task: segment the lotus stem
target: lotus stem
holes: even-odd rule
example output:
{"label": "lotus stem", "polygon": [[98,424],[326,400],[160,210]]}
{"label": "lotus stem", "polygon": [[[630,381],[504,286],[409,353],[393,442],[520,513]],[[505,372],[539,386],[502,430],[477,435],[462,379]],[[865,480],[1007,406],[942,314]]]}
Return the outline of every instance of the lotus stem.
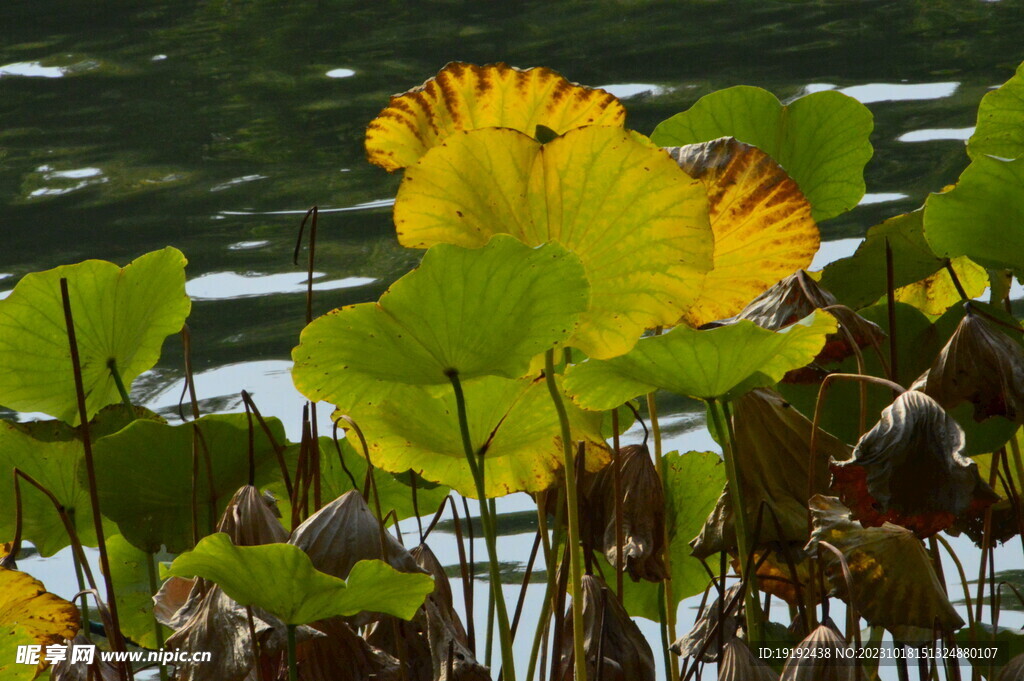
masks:
{"label": "lotus stem", "polygon": [[582,593],[581,587],[582,571],[579,550],[580,533],[578,511],[578,497],[576,485],[575,462],[568,416],[555,378],[554,367],[554,349],[549,349],[545,355],[545,379],[559,418],[563,451],[568,529],[567,543],[569,551],[573,624],[574,659],[576,681],[587,681],[587,672],[584,645],[584,631]]}
{"label": "lotus stem", "polygon": [[292,624],[287,624],[287,654],[289,673],[289,681],[298,681],[296,650],[296,625]]}
{"label": "lotus stem", "polygon": [[616,547],[615,555],[616,587],[616,595],[621,605],[623,600],[623,552],[624,538],[621,477],[620,442],[618,408],[612,410],[613,449],[612,453],[615,533]]}
{"label": "lotus stem", "polygon": [[[146,561],[150,592],[155,596],[158,591],[156,561],[156,553],[148,553]],[[154,631],[156,642],[156,647],[162,650],[164,647],[164,638],[161,624],[157,620],[154,613],[153,618]],[[166,668],[162,663],[158,663],[159,676],[161,681],[168,681],[168,676]]]}
{"label": "lotus stem", "polygon": [[469,430],[465,398],[457,371],[453,370],[448,373],[455,395],[460,429],[465,454],[475,485],[480,504],[480,512],[488,553],[488,560],[491,589],[497,613],[502,660],[502,675],[505,681],[515,681],[514,659],[512,651],[510,625],[501,584],[497,555],[495,525],[488,509],[482,459],[478,462],[476,453],[473,448]]}
{"label": "lotus stem", "polygon": [[133,406],[128,393],[116,365],[116,359],[110,358],[107,363],[109,371],[121,398],[123,403],[129,411],[130,414],[133,410]]}
{"label": "lotus stem", "polygon": [[[79,355],[67,278],[60,278],[60,286],[66,327],[76,392],[78,411],[81,423],[81,432],[90,499],[104,580],[113,632],[107,632],[111,637],[111,643],[116,651],[126,652],[125,644],[121,631],[106,545],[99,501],[87,410]],[[135,679],[130,663],[126,662],[119,667],[122,679]]]}
{"label": "lotus stem", "polygon": [[898,360],[898,352],[896,328],[894,259],[891,246],[887,237],[885,243],[887,308],[889,340],[889,355],[890,377],[894,382],[899,383]]}
{"label": "lotus stem", "polygon": [[727,483],[732,501],[736,539],[741,568],[741,578],[745,586],[746,624],[749,644],[754,645],[764,640],[763,625],[756,586],[749,584],[747,570],[750,553],[750,537],[740,477],[735,457],[736,453],[735,433],[722,405],[718,400],[712,399],[709,403],[711,416],[716,430],[723,439],[723,453],[726,466]]}
{"label": "lotus stem", "polygon": [[[564,487],[560,487],[556,500],[556,507],[555,523],[549,538],[546,517],[546,496],[543,501],[538,501],[538,525],[541,538],[546,571],[546,583],[541,612],[536,628],[527,671],[527,681],[533,681],[539,651],[541,650],[549,629],[551,611],[555,596],[555,587],[557,572],[555,568],[560,542],[560,535],[558,531],[564,519]],[[545,664],[542,659],[540,667],[545,668]],[[545,496],[550,492],[542,492]]]}

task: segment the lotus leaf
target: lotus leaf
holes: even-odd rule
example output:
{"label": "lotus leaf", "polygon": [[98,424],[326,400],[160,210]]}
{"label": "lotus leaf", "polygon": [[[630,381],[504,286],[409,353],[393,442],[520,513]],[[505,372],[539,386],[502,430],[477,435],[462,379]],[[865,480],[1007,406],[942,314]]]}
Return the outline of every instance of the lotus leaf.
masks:
{"label": "lotus leaf", "polygon": [[997,89],[986,94],[982,99],[978,110],[977,127],[968,142],[967,149],[972,158],[989,155],[1005,158],[1017,158],[1024,157],[1024,62],[1018,67],[1015,75]]}
{"label": "lotus leaf", "polygon": [[[557,481],[563,462],[560,424],[544,381],[526,378],[515,381],[498,377],[484,377],[464,383],[471,442],[475,452],[483,452],[485,489],[488,496],[500,496],[518,491],[536,492],[548,488]],[[409,386],[397,391],[379,406],[354,410],[352,414],[366,435],[372,462],[381,468],[398,472],[410,469],[420,471],[425,478],[456,489],[461,494],[475,498],[478,494],[466,459],[459,428],[454,391],[449,387],[430,387]],[[602,435],[602,413],[584,411],[570,404],[566,404],[574,439],[586,442],[586,466],[595,471],[608,461],[608,450]]]}
{"label": "lotus leaf", "polygon": [[702,331],[680,326],[663,335],[642,339],[630,354],[605,361],[590,360],[567,370],[566,389],[582,407],[590,409],[609,409],[635,397],[660,388],[682,395],[706,399],[738,396],[751,389],[774,384],[788,371],[801,367],[812,361],[822,348],[828,335],[837,332],[837,323],[828,313],[816,312],[778,332],[769,331],[745,320],[723,327]]}
{"label": "lotus leaf", "polygon": [[514,130],[487,129],[455,134],[407,170],[396,198],[394,217],[399,240],[405,247],[424,248],[443,241],[469,247],[482,247],[494,233],[508,233],[534,246],[554,240],[574,252],[583,263],[592,288],[590,307],[581,318],[581,328],[569,343],[595,358],[607,358],[627,352],[645,328],[675,324],[694,301],[705,272],[712,266],[712,232],[708,221],[706,192],[702,184],[686,175],[665,153],[637,135],[614,127],[577,128],[544,145]]}
{"label": "lotus leaf", "polygon": [[0,403],[16,411],[44,412],[72,424],[80,423],[59,279],[67,278],[81,363],[88,418],[120,398],[108,364],[114,362],[125,386],[157,363],[165,336],[179,332],[192,306],[184,290],[186,260],[179,250],[170,247],[141,256],[122,269],[107,261],[92,260],[24,276],[7,299],[0,301]]}
{"label": "lotus leaf", "polygon": [[[153,613],[153,600],[154,592],[150,590],[147,562],[154,559],[149,554],[134,547],[120,535],[106,537],[106,547],[111,568],[111,576],[114,583],[120,627],[125,636],[141,646],[152,649],[159,649],[155,631],[155,621]],[[164,629],[164,640],[172,631]]]}
{"label": "lotus leaf", "polygon": [[936,401],[921,392],[911,390],[900,395],[882,413],[879,422],[859,440],[850,460],[832,464],[833,488],[862,524],[873,528],[889,521],[911,529],[925,538],[950,526],[959,515],[979,515],[998,498],[992,489],[980,479],[977,464],[963,456],[964,432]]}
{"label": "lotus leaf", "polygon": [[[689,632],[681,637],[671,645],[670,649],[674,654],[695,659],[705,663],[718,661],[718,646],[708,642],[709,637],[721,633],[723,641],[728,642],[737,638],[742,614],[743,602],[736,602],[733,608],[726,614],[724,609],[728,604],[733,603],[739,594],[741,584],[735,584],[725,590],[724,596],[717,596],[708,607],[705,607]],[[718,626],[721,619],[722,625]]]}
{"label": "lotus leaf", "polygon": [[[930,316],[939,316],[952,306],[963,301],[962,297],[948,271],[943,269],[919,281],[899,288],[894,293],[896,300],[913,306]],[[969,299],[978,297],[987,289],[989,282],[988,272],[982,267],[963,255],[952,259],[950,264]]]}
{"label": "lotus leaf", "polygon": [[26,645],[44,646],[57,644],[74,637],[80,626],[79,613],[74,605],[46,591],[43,584],[24,573],[0,567],[0,677],[7,681],[30,681],[50,664],[41,659],[38,666],[16,663],[18,647]]}
{"label": "lotus leaf", "polygon": [[963,172],[954,188],[943,193],[931,194],[926,201],[924,215],[925,237],[936,254],[947,257],[966,256],[979,264],[992,269],[1012,269],[1019,277],[1024,274],[1024,157],[1010,162],[987,156],[980,156]]}
{"label": "lotus leaf", "polygon": [[[150,421],[136,421],[124,430],[95,442],[95,462],[98,492],[104,515],[118,524],[122,535],[136,547],[154,553],[163,545],[174,554],[192,546],[192,511],[193,429],[197,427],[210,457],[218,516],[233,495],[248,479],[248,423],[245,414],[207,415],[195,422],[172,426]],[[280,475],[273,448],[267,438],[257,431],[254,444],[258,486],[276,480]],[[199,520],[201,532],[212,526],[217,518],[211,518],[208,502],[211,493],[206,471],[204,448],[202,443],[199,448],[200,463],[197,484]],[[267,419],[278,443],[285,441],[284,430],[278,419]]]}
{"label": "lotus leaf", "polygon": [[398,660],[385,652],[374,647],[361,637],[340,618],[332,618],[317,623],[316,629],[325,635],[307,643],[297,650],[297,660],[302,672],[302,681],[402,681],[404,677]]}
{"label": "lotus leaf", "polygon": [[[851,519],[850,512],[836,498],[815,495],[810,502],[814,518],[814,529],[807,551],[816,551],[818,541],[825,541],[834,546],[843,554],[852,576],[853,599],[858,613],[871,624],[886,627],[897,640],[912,641],[924,634],[924,640],[931,640],[933,628],[955,631],[964,623],[950,603],[934,570],[930,557],[919,539],[908,529],[886,522],[881,527],[866,528]],[[829,550],[822,548],[820,552],[830,583],[843,599],[849,601],[850,597],[838,558]]]}
{"label": "lotus leaf", "polygon": [[177,557],[167,573],[172,576],[205,578],[218,584],[226,594],[240,604],[260,607],[274,614],[290,625],[305,624],[330,617],[351,615],[364,611],[382,612],[406,619],[411,618],[433,587],[433,580],[426,575],[402,573],[377,560],[360,561],[353,567],[346,581],[317,571],[304,551],[289,544],[275,544],[247,547],[234,546],[226,534],[218,533],[203,538],[194,550]]}
{"label": "lotus leaf", "polygon": [[616,98],[603,90],[590,88],[571,83],[559,74],[547,68],[520,69],[501,63],[482,66],[452,61],[424,84],[403,94],[392,97],[388,106],[368,125],[366,137],[367,156],[370,162],[392,171],[412,165],[430,149],[436,146],[456,132],[489,127],[510,128],[533,136],[539,125],[560,135],[574,128],[590,125],[623,126],[626,112]]}
{"label": "lotus leaf", "polygon": [[785,106],[770,92],[756,87],[738,86],[705,95],[688,110],[661,122],[652,134],[652,141],[661,146],[677,146],[709,141],[724,136],[731,136],[760,149],[777,161],[796,182],[811,204],[814,219],[820,222],[845,212],[857,205],[864,193],[863,168],[874,152],[868,139],[873,127],[872,116],[869,110],[854,99],[838,92],[828,91],[809,94]]}
{"label": "lotus leaf", "polygon": [[848,652],[839,653],[850,646],[831,620],[827,620],[815,628],[798,646],[786,663],[781,674],[780,681],[856,681],[857,671],[854,665],[847,662]]}
{"label": "lotus leaf", "polygon": [[302,333],[300,343],[293,351],[295,386],[312,401],[327,400],[349,414],[356,406],[380,403],[399,384],[427,385],[448,383],[454,373],[463,381],[477,376],[497,374],[515,379],[528,373],[532,357],[566,341],[573,333],[579,314],[586,309],[589,288],[578,258],[555,243],[532,248],[511,237],[498,235],[482,248],[473,250],[442,243],[427,251],[419,268],[395,282],[377,303],[365,303],[338,309],[313,321]]}
{"label": "lotus leaf", "polygon": [[227,533],[234,544],[247,546],[281,542],[287,541],[288,534],[274,511],[273,502],[264,497],[255,486],[245,485],[237,490],[227,505],[217,525],[217,531]]}
{"label": "lotus leaf", "polygon": [[733,638],[723,646],[723,660],[719,670],[718,681],[776,681],[778,678],[775,672],[762,660],[754,656],[747,644],[738,638]]}
{"label": "lotus leaf", "polygon": [[714,266],[701,283],[701,293],[683,318],[690,324],[696,326],[736,314],[752,299],[780,279],[810,265],[819,247],[820,235],[808,202],[796,184],[772,158],[757,148],[728,137],[704,143],[666,149],[687,174],[702,181],[707,188],[709,217],[714,236]]}

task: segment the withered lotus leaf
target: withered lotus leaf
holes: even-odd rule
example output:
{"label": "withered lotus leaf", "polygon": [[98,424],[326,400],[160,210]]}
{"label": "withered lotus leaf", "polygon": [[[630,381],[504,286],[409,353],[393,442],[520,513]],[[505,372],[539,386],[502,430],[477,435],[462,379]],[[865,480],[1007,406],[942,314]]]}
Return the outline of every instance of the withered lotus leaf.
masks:
{"label": "withered lotus leaf", "polygon": [[[920,539],[910,530],[888,522],[878,527],[866,527],[851,518],[850,512],[837,498],[815,495],[810,502],[814,524],[812,537],[806,548],[809,553],[818,554],[818,542],[826,541],[841,552],[851,572],[854,604],[858,613],[872,625],[883,626],[899,641],[931,640],[933,627],[938,626],[942,630],[957,630],[964,622],[953,608],[934,570],[932,562]],[[850,597],[839,559],[832,551],[822,548],[820,553],[829,583],[840,597],[849,603]]]}
{"label": "withered lotus leaf", "polygon": [[931,367],[912,386],[933,398],[944,408],[952,409],[965,400],[973,404],[975,420],[980,421],[996,415],[1018,422],[1024,421],[1024,347],[994,326],[981,315],[973,312],[969,309]]}
{"label": "withered lotus leaf", "polygon": [[820,238],[818,227],[811,215],[811,206],[795,182],[778,163],[759,149],[728,136],[707,142],[665,149],[687,174],[703,182],[708,192],[708,209],[714,240],[713,267],[700,283],[701,292],[683,319],[694,326],[736,314],[752,299],[781,278],[809,266],[819,246]]}
{"label": "withered lotus leaf", "polygon": [[963,455],[965,440],[963,431],[935,400],[922,392],[911,390],[902,394],[882,412],[879,422],[859,440],[850,460],[832,464],[833,489],[861,523],[873,527],[889,521],[909,528],[922,537],[927,537],[951,525],[958,516],[979,514],[998,499],[994,491],[980,479],[977,464]]}
{"label": "withered lotus leaf", "polygon": [[784,666],[780,681],[854,681],[856,668],[844,655],[840,656],[838,652],[849,646],[830,619],[826,620],[807,636],[796,648],[800,651],[822,651],[828,649],[830,653],[823,655],[794,653]]}
{"label": "withered lotus leaf", "polygon": [[[759,537],[761,546],[771,542],[807,542],[806,506],[810,444],[813,423],[789,404],[777,392],[758,388],[733,402],[736,439],[735,455],[747,508],[748,528],[755,529],[761,504],[765,504]],[[707,557],[724,550],[736,552],[736,540],[731,495],[725,490],[697,538],[691,544],[697,557]],[[828,433],[819,429],[816,447],[814,491],[823,493],[829,489],[829,458],[840,461],[850,458],[850,448]],[[780,536],[772,515],[777,518],[783,532]]]}
{"label": "withered lotus leaf", "polygon": [[[622,549],[623,567],[635,582],[642,579],[654,582],[662,581],[668,575],[663,560],[665,529],[665,504],[663,487],[648,450],[645,445],[631,445],[622,448],[618,456],[620,475],[623,544]],[[585,494],[586,513],[583,519],[592,546],[602,551],[612,566],[616,564],[617,549],[616,544],[614,462],[594,475]]]}
{"label": "withered lotus leaf", "polygon": [[425,629],[425,615],[422,607],[412,621],[406,621],[387,615],[378,616],[364,629],[363,638],[369,645],[390,655],[398,660],[408,681],[434,681],[432,667],[434,663],[432,652]]}
{"label": "withered lotus leaf", "polygon": [[428,600],[424,605],[433,671],[433,679],[437,681],[491,681],[491,676],[488,668],[478,662],[465,641],[453,626],[455,622],[441,613],[434,603]]}
{"label": "withered lotus leaf", "polygon": [[297,662],[302,681],[399,681],[402,677],[398,661],[392,656],[370,645],[350,628],[341,618],[330,618],[317,623],[314,628],[324,635],[297,647]]}
{"label": "withered lotus leaf", "polygon": [[[111,662],[105,660],[101,660],[97,657],[91,665],[83,661],[72,662],[70,655],[52,665],[50,673],[50,681],[119,681],[121,677],[119,668]],[[67,646],[78,646],[88,645],[92,643],[81,634],[77,634],[73,639],[66,641]]]}
{"label": "withered lotus leaf", "polygon": [[540,67],[521,69],[501,63],[482,66],[451,61],[433,78],[403,94],[392,96],[389,105],[368,125],[365,144],[369,161],[391,172],[413,164],[431,148],[439,144],[456,131],[490,127],[510,128],[533,136],[539,124],[560,135],[573,128],[588,125],[623,126],[626,111],[616,98],[607,92],[572,83],[551,69]]}
{"label": "withered lotus leaf", "polygon": [[746,644],[738,638],[734,638],[723,646],[722,660],[719,666],[718,681],[778,681],[779,677],[768,665],[754,656]]}
{"label": "withered lotus leaf", "polygon": [[[790,605],[811,604],[807,601],[812,598],[814,606],[821,601],[821,595],[817,589],[808,588],[814,583],[816,573],[810,560],[803,550],[804,542],[793,542],[785,544],[772,543],[769,550],[754,550],[753,555],[754,564],[758,566],[756,572],[759,590],[780,598]],[[738,573],[740,569],[739,561],[733,553],[731,560],[732,568]]]}
{"label": "withered lotus leaf", "polygon": [[[716,598],[710,606],[706,607],[689,632],[681,637],[670,646],[670,650],[677,655],[697,659],[706,663],[718,661],[719,647],[716,642],[720,633],[723,645],[737,638],[740,622],[743,617],[743,599],[737,599],[741,585],[737,583],[727,589],[723,597]],[[723,610],[732,602],[734,607],[722,618]],[[717,626],[720,619],[724,622],[721,627]],[[708,641],[714,635],[714,640]]]}
{"label": "withered lotus leaf", "polygon": [[271,509],[270,503],[256,487],[247,485],[238,489],[229,502],[217,525],[217,531],[227,533],[235,545],[246,546],[283,542],[287,541],[288,533]]}
{"label": "withered lotus leaf", "polygon": [[73,604],[47,591],[42,583],[25,573],[0,567],[0,678],[18,681],[33,679],[51,663],[41,657],[37,667],[15,663],[17,646],[30,645],[46,646],[60,643],[76,634],[80,625],[79,611]]}
{"label": "withered lotus leaf", "polygon": [[[584,575],[581,582],[584,628],[584,644],[589,679],[598,679],[597,668],[601,666],[603,673],[599,678],[605,681],[652,681],[656,678],[653,652],[644,636],[614,595],[598,576]],[[562,639],[559,643],[560,658],[555,678],[561,681],[572,681],[574,665],[572,610],[565,614]],[[603,660],[596,659],[599,652],[603,653]]]}
{"label": "withered lotus leaf", "polygon": [[[425,603],[431,603],[435,606],[438,616],[446,620],[447,625],[452,629],[454,638],[462,644],[468,644],[468,639],[459,615],[455,609],[451,585],[444,567],[431,549],[427,544],[420,544],[409,551],[418,566],[434,579],[434,591],[428,595]],[[417,615],[417,619],[426,612],[424,608]]]}

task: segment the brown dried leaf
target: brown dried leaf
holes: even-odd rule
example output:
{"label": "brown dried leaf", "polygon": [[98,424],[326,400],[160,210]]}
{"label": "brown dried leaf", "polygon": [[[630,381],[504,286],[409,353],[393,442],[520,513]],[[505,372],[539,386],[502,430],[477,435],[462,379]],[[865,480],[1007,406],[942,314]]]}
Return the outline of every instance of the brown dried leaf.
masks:
{"label": "brown dried leaf", "polygon": [[[97,655],[91,665],[81,662],[72,663],[69,654],[65,659],[57,662],[52,666],[50,674],[50,681],[120,681],[121,678],[119,668],[111,662],[101,661]],[[73,639],[64,641],[69,646],[93,645],[84,635],[78,634]]]}
{"label": "brown dried leaf", "polygon": [[[468,638],[460,618],[454,606],[453,596],[450,582],[443,566],[428,545],[421,544],[409,551],[419,567],[429,574],[434,580],[434,590],[426,598],[426,602],[432,603],[437,610],[440,617],[444,619],[453,631],[456,638],[461,644],[468,645]],[[425,609],[421,609],[417,615],[417,619],[425,614]],[[421,629],[426,629],[421,622]]]}
{"label": "brown dried leaf", "polygon": [[373,647],[360,637],[340,618],[330,618],[316,623],[314,627],[325,635],[297,647],[297,660],[300,677],[305,681],[398,681],[402,678],[398,660],[385,652]]}
{"label": "brown dried leaf", "polygon": [[[720,631],[716,626],[721,618],[721,614],[725,607],[735,602],[734,606],[725,616],[721,632],[723,645],[736,639],[743,614],[743,602],[737,599],[741,584],[736,584],[725,591],[724,598],[716,598],[712,604],[704,610],[690,631],[672,644],[669,650],[677,655],[696,659],[703,648],[704,652],[700,660],[706,663],[718,661],[718,649],[717,640]],[[709,643],[708,638],[712,636],[716,639]]]}
{"label": "brown dried leaf", "polygon": [[718,681],[778,681],[779,677],[769,666],[754,656],[746,644],[738,638],[734,638],[723,646],[723,658],[718,671]]}
{"label": "brown dried leaf", "polygon": [[974,419],[979,422],[996,415],[1018,422],[1024,421],[1024,347],[979,314],[973,312],[969,309],[948,342],[928,371],[923,374],[912,387],[927,394],[948,410],[966,400],[974,405]]}
{"label": "brown dried leaf", "polygon": [[[810,500],[815,523],[813,535],[805,550],[818,554],[818,541],[827,541],[842,553],[850,570],[856,611],[871,624],[885,627],[899,640],[930,640],[936,623],[941,629],[955,631],[963,625],[963,621],[953,608],[935,572],[930,558],[919,539],[909,530],[891,523],[866,528],[851,518],[850,511],[834,497],[816,495]],[[829,582],[840,597],[849,603],[850,597],[839,559],[832,551],[822,548],[820,553]]]}
{"label": "brown dried leaf", "polygon": [[285,542],[289,535],[272,509],[271,504],[256,487],[247,485],[240,488],[230,500],[217,525],[217,531],[227,533],[231,538],[233,543],[238,546],[251,546],[274,543]]}
{"label": "brown dried leaf", "polygon": [[816,628],[797,646],[797,650],[819,650],[830,649],[829,656],[794,653],[784,666],[780,681],[854,681],[856,669],[854,665],[844,659],[839,659],[838,651],[847,648],[848,644],[831,621],[828,620]]}
{"label": "brown dried leaf", "polygon": [[368,644],[387,653],[405,665],[404,673],[409,681],[433,681],[433,668],[434,662],[431,647],[423,627],[425,616],[420,617],[421,610],[413,621],[405,621],[389,615],[377,615],[364,632],[364,638]]}
{"label": "brown dried leaf", "polygon": [[428,639],[430,646],[434,681],[491,681],[491,676],[488,668],[478,662],[466,643],[464,632],[461,636],[452,625],[453,621],[439,611],[434,603],[429,600],[423,605],[426,616]]}
{"label": "brown dried leaf", "polygon": [[957,517],[979,515],[999,497],[980,477],[976,463],[963,455],[965,440],[963,431],[935,400],[919,391],[906,391],[882,412],[879,422],[859,440],[849,461],[834,463],[832,488],[864,526],[878,526],[885,522],[891,522],[911,529],[923,538],[950,526]]}

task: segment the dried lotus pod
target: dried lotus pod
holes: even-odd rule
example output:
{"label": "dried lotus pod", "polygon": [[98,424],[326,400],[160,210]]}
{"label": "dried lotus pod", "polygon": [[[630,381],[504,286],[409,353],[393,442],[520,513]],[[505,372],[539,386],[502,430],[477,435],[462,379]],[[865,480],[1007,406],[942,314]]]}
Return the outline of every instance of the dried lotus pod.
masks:
{"label": "dried lotus pod", "polygon": [[1012,421],[1024,422],[1024,347],[979,314],[969,308],[948,342],[929,369],[911,387],[926,393],[946,409],[952,409],[966,400],[974,405],[974,419],[980,422],[992,416],[1002,416]]}
{"label": "dried lotus pod", "polygon": [[875,527],[891,522],[911,529],[921,537],[927,537],[952,525],[957,517],[979,515],[999,497],[979,476],[977,464],[963,455],[965,440],[963,431],[935,400],[919,391],[906,391],[882,412],[878,423],[859,440],[849,461],[832,463],[833,490],[864,526]]}
{"label": "dried lotus pod", "polygon": [[[743,602],[738,597],[741,585],[737,584],[726,590],[723,598],[716,598],[714,602],[704,610],[690,631],[673,643],[670,647],[670,652],[683,657],[699,658],[702,663],[718,662],[719,647],[717,641],[720,630],[723,645],[737,638],[743,615]],[[722,628],[717,626],[723,611],[729,604],[733,604],[732,609],[724,616]],[[713,636],[714,640],[708,640]]]}
{"label": "dried lotus pod", "polygon": [[[655,668],[653,652],[645,637],[623,607],[600,578],[592,575],[584,575],[581,581],[584,631],[584,646],[589,678],[598,681],[655,681]],[[574,660],[572,610],[570,609],[563,620],[562,639],[558,644],[560,655],[557,671],[552,678],[561,681],[571,681],[574,673]],[[597,659],[599,651],[604,655],[602,660]],[[599,676],[597,671],[600,666],[603,673]]]}
{"label": "dried lotus pod", "polygon": [[830,649],[830,655],[801,655],[797,653],[790,657],[783,669],[780,681],[855,681],[855,666],[849,661],[839,656],[838,651],[847,648],[848,644],[831,621],[827,620],[816,628],[797,646],[797,650],[821,650]]}
{"label": "dried lotus pod", "polygon": [[[618,458],[620,477],[623,545],[622,556],[624,568],[634,581],[645,580],[659,583],[668,576],[663,560],[665,531],[665,508],[663,487],[646,445],[629,445],[621,448]],[[589,477],[585,496],[585,509],[581,515],[585,524],[587,543],[603,552],[610,564],[615,566],[617,553],[616,543],[614,463]]]}
{"label": "dried lotus pod", "polygon": [[746,644],[738,638],[734,638],[724,645],[722,659],[718,669],[718,681],[779,681],[779,676],[767,664],[755,657]]}

